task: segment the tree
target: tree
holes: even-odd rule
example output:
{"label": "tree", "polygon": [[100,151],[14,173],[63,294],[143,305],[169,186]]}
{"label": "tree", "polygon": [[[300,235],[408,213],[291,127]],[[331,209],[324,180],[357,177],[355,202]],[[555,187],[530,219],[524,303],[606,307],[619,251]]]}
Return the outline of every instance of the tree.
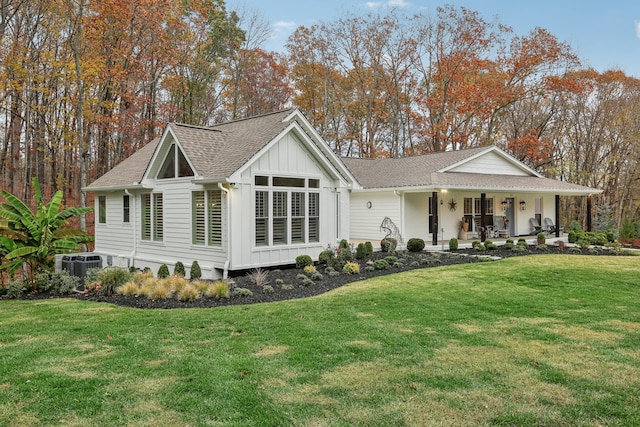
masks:
{"label": "tree", "polygon": [[3,248],[3,258],[5,262],[1,265],[0,269],[7,269],[9,274],[13,274],[24,266],[28,267],[27,273],[32,282],[37,273],[53,270],[56,254],[70,253],[81,249],[81,244],[85,244],[93,241],[93,237],[83,231],[66,227],[69,219],[90,211],[92,207],[80,208],[71,207],[61,210],[62,196],[62,191],[57,191],[48,204],[44,203],[38,181],[35,177],[32,182],[36,207],[35,213],[23,202],[19,198],[4,190],[0,190],[0,195],[4,196],[5,202],[0,205],[0,218],[5,221],[0,227],[0,244]]}

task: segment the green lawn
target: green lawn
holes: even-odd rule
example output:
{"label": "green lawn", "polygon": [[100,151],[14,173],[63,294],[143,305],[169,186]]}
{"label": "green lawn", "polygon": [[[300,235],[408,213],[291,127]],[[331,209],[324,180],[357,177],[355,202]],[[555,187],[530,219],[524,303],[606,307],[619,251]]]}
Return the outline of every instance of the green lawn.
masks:
{"label": "green lawn", "polygon": [[640,258],[539,255],[492,262],[419,270],[360,282],[319,297],[271,304],[204,309],[146,311],[66,299],[35,301],[0,301],[0,425],[128,426],[356,426],[481,426],[640,426]]}

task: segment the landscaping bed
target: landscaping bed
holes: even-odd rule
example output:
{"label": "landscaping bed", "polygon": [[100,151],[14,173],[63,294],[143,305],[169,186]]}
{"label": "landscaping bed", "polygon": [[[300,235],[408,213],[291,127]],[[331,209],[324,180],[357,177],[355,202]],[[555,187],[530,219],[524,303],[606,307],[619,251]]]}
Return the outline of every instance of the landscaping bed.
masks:
{"label": "landscaping bed", "polygon": [[[404,250],[391,253],[377,252],[355,261],[359,267],[359,272],[355,274],[336,272],[330,274],[325,265],[315,265],[317,271],[321,274],[313,280],[304,280],[309,274],[293,265],[278,268],[253,270],[234,273],[228,280],[229,296],[225,298],[215,298],[202,295],[192,299],[182,300],[176,295],[165,298],[154,299],[141,295],[122,295],[118,294],[106,295],[98,290],[76,293],[64,296],[88,301],[105,302],[128,307],[155,309],[188,308],[199,308],[270,302],[309,297],[318,295],[352,282],[422,268],[429,268],[450,265],[493,261],[507,257],[554,253],[599,255],[616,255],[620,252],[605,248],[585,249],[550,246],[542,249],[530,244],[518,251],[500,246],[493,250],[462,249],[457,251],[431,252],[424,251],[412,252]],[[58,298],[62,296],[49,292],[21,294],[20,298],[31,299]],[[378,261],[386,258],[391,261],[387,269],[378,269],[373,266]],[[241,287],[242,292],[233,292]]]}

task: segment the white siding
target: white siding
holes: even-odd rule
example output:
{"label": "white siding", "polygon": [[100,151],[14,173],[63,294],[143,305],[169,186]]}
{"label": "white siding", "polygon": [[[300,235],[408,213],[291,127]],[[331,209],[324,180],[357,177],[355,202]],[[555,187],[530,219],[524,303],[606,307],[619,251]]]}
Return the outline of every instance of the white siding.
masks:
{"label": "white siding", "polygon": [[487,174],[509,175],[530,176],[531,174],[525,170],[518,167],[494,152],[489,152],[449,170],[449,172],[461,172]]}
{"label": "white siding", "polygon": [[404,196],[405,206],[404,213],[405,221],[403,230],[405,241],[411,238],[421,238],[428,242],[431,238],[431,230],[429,230],[429,198],[431,193],[423,192],[425,193],[406,193]]}
{"label": "white siding", "polygon": [[[95,198],[95,210],[96,214],[95,233],[95,251],[109,253],[125,253],[130,254],[133,249],[134,210],[131,206],[129,223],[123,223],[123,198],[124,192],[116,192],[114,193],[96,193]],[[102,224],[98,223],[98,200],[100,196],[104,196],[106,201],[106,223]],[[134,197],[130,197],[130,207],[134,202]]]}
{"label": "white siding", "polygon": [[[351,194],[350,211],[350,238],[354,240],[359,240],[370,241],[375,245],[385,236],[385,232],[379,229],[385,217],[389,217],[402,231],[401,210],[401,196],[392,191],[386,191],[384,192],[354,192]],[[366,205],[371,201],[371,209]]]}

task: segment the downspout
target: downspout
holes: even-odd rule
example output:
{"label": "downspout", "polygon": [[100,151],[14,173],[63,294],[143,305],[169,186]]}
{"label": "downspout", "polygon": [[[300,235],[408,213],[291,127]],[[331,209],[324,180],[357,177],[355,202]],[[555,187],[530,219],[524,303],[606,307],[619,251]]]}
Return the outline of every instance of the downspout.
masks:
{"label": "downspout", "polygon": [[223,271],[223,280],[226,280],[228,277],[228,270],[230,262],[231,246],[230,232],[231,228],[230,202],[230,193],[229,189],[225,188],[221,182],[218,182],[218,188],[225,193],[226,197],[227,225],[226,242],[227,249],[226,247],[227,258],[224,264]]}
{"label": "downspout", "polygon": [[129,267],[134,266],[135,255],[137,252],[137,243],[136,216],[135,205],[136,207],[135,197],[130,193],[128,189],[125,189],[124,191],[126,195],[130,197],[129,207],[131,212],[130,211],[130,220],[133,224],[133,248],[131,253],[129,257],[130,263]]}

